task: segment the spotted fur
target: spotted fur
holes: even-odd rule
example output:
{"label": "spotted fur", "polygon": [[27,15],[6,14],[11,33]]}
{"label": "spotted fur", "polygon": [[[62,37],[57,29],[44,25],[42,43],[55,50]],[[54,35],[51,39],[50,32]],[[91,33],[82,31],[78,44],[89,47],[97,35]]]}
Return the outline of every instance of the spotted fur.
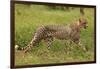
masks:
{"label": "spotted fur", "polygon": [[87,20],[83,18],[80,18],[77,22],[76,20],[73,24],[65,25],[67,26],[63,25],[52,25],[42,26],[37,29],[31,41],[27,46],[23,48],[23,51],[26,52],[30,50],[31,50],[32,47],[35,46],[40,42],[42,41],[40,40],[44,40],[47,44],[50,49],[50,46],[53,40],[55,39],[66,40],[70,39],[77,44],[79,44],[80,34],[80,30],[81,28],[85,28],[86,30],[87,24]]}

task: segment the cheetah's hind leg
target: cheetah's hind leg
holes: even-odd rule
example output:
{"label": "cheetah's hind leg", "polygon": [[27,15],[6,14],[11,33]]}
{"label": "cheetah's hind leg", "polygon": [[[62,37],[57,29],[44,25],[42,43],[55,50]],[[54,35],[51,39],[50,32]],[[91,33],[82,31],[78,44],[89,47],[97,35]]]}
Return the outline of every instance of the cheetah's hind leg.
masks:
{"label": "cheetah's hind leg", "polygon": [[52,46],[53,38],[54,37],[49,37],[43,40],[45,41],[48,48],[49,50],[51,46]]}

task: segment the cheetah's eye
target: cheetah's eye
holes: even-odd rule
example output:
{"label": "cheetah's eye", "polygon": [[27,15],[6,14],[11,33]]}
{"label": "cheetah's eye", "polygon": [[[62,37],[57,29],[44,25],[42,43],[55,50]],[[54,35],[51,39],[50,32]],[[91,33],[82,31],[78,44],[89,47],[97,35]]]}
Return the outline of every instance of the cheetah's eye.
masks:
{"label": "cheetah's eye", "polygon": [[82,23],[85,24],[86,24],[86,22]]}

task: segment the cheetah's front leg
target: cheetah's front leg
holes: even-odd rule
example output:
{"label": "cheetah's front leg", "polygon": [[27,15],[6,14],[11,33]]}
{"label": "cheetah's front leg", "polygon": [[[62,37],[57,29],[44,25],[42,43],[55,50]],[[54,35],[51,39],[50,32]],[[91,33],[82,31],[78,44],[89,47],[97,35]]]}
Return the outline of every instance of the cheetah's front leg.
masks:
{"label": "cheetah's front leg", "polygon": [[80,40],[75,40],[77,41],[73,41],[77,44],[77,46],[83,49],[83,51],[86,51],[86,47],[82,44]]}

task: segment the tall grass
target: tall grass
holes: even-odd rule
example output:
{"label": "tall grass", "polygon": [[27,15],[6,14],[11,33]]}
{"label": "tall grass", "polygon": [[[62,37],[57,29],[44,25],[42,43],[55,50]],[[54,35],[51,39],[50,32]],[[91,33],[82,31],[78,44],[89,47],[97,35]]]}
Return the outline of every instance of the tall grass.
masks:
{"label": "tall grass", "polygon": [[[58,63],[62,63],[67,62],[65,63],[72,62],[76,62],[89,61],[93,61],[94,59],[94,40],[93,38],[94,32],[93,28],[94,30],[94,9],[90,8],[85,8],[85,13],[86,13],[85,17],[88,19],[88,23],[89,27],[85,30],[82,29],[81,32],[81,41],[84,46],[86,46],[87,50],[85,53],[81,48],[77,47],[74,43],[71,45],[69,45],[68,41],[64,41],[58,40],[57,39],[53,42],[52,46],[49,51],[44,41],[40,42],[39,46],[38,47],[34,47],[30,52],[25,55],[25,57],[22,57],[22,53],[17,51],[15,53],[15,64],[18,65],[35,64],[41,64]],[[42,5],[29,5],[31,6],[20,4],[16,4],[15,7],[15,44],[16,44],[22,47],[26,46],[31,40],[33,35],[33,34],[39,26],[44,25],[57,24],[66,25],[73,22],[74,19],[74,21],[80,17],[79,8],[75,8],[75,9],[69,11],[65,10],[52,10],[47,8],[46,6]],[[65,44],[66,42],[66,46]]]}

